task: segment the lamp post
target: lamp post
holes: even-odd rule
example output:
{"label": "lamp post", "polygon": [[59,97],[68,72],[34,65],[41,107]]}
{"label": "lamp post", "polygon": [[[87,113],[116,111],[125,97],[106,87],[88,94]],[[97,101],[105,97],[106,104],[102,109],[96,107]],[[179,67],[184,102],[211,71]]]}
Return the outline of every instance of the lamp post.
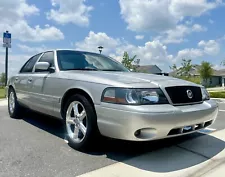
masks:
{"label": "lamp post", "polygon": [[101,46],[98,47],[100,54],[101,54],[103,47]]}

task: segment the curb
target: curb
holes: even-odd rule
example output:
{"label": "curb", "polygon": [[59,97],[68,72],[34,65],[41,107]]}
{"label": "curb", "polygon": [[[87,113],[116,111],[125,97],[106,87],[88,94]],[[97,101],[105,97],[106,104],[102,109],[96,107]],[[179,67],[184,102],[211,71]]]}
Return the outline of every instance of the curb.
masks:
{"label": "curb", "polygon": [[209,98],[216,101],[217,100],[223,103],[225,103],[225,98]]}

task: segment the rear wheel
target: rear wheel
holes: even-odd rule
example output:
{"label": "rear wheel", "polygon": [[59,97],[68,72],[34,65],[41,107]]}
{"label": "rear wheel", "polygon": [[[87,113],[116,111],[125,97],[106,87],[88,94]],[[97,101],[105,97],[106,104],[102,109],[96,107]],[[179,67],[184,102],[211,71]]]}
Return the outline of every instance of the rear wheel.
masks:
{"label": "rear wheel", "polygon": [[11,118],[20,118],[20,117],[22,114],[22,106],[20,106],[17,100],[17,97],[14,89],[13,88],[9,88],[8,95],[8,111]]}
{"label": "rear wheel", "polygon": [[90,148],[93,144],[92,144],[96,139],[98,134],[97,123],[97,119],[95,111],[93,106],[90,102],[85,96],[78,94],[76,94],[71,97],[67,102],[65,106],[63,111],[64,125],[67,141],[68,140],[70,146],[78,150],[86,150]]}

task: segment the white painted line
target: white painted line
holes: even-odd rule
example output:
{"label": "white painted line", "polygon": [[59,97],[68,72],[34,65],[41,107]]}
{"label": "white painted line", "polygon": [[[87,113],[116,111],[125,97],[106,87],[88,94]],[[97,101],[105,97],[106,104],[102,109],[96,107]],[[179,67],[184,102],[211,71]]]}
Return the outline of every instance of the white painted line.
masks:
{"label": "white painted line", "polygon": [[221,112],[225,112],[225,110],[218,110]]}
{"label": "white painted line", "polygon": [[215,131],[216,131],[216,129],[210,128],[204,128],[206,129],[199,130],[199,132],[208,133]]}
{"label": "white painted line", "polygon": [[206,130],[215,131],[217,129],[211,128],[206,128]]}
{"label": "white painted line", "polygon": [[2,100],[4,101],[0,101],[0,106],[7,106],[8,104],[7,100]]}

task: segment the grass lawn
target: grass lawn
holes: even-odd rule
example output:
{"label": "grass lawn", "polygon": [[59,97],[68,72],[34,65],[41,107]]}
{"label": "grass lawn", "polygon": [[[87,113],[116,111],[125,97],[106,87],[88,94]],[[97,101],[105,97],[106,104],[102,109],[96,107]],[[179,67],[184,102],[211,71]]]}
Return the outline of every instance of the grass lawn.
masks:
{"label": "grass lawn", "polygon": [[212,92],[209,92],[211,98],[225,98],[225,91],[221,91],[215,92],[216,91]]}
{"label": "grass lawn", "polygon": [[1,87],[0,88],[0,99],[3,98],[5,98],[5,89]]}

